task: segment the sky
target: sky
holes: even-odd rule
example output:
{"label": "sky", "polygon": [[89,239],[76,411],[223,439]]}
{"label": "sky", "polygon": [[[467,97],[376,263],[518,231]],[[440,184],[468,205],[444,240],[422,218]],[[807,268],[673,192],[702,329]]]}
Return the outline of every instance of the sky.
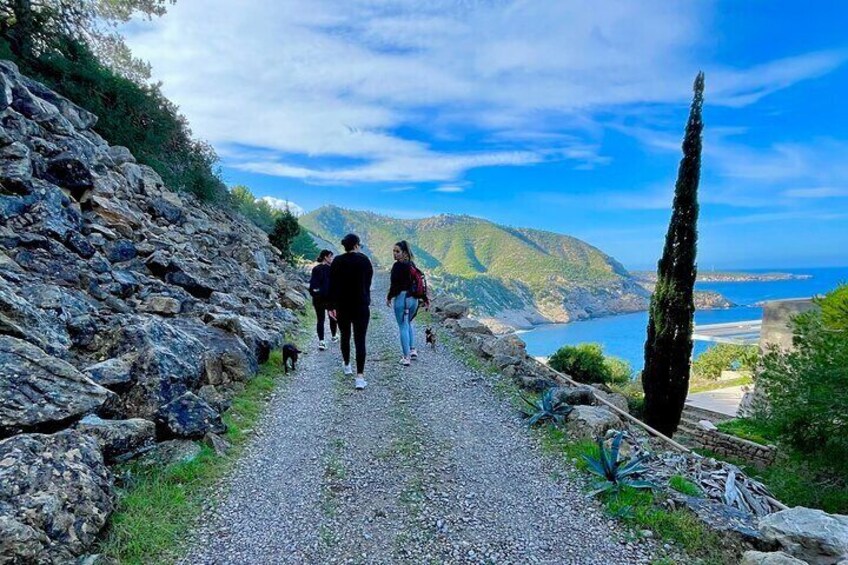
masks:
{"label": "sky", "polygon": [[773,0],[673,2],[665,0],[604,1],[444,0],[179,0],[162,19],[132,22],[123,31],[135,55],[152,63],[153,77],[189,121],[194,134],[215,146],[226,184],[246,184],[256,196],[289,201],[306,212],[327,204],[412,219],[445,213],[474,215],[507,225],[548,230],[582,238],[632,268],[653,268],[662,251],[695,75],[702,69],[706,77],[698,259],[701,269],[848,266],[848,37],[844,33],[848,4],[839,0],[810,2]]}

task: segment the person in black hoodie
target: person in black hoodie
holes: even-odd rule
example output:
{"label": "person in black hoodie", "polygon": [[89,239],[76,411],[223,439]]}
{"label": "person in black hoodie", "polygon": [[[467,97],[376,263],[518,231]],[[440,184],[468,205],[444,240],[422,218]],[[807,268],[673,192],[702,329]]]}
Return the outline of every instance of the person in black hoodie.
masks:
{"label": "person in black hoodie", "polygon": [[341,349],[344,365],[344,371],[347,376],[353,374],[350,362],[350,340],[352,332],[356,351],[356,370],[355,387],[362,390],[368,385],[363,375],[366,355],[366,336],[370,315],[370,291],[373,275],[373,267],[369,259],[361,252],[360,239],[356,234],[348,234],[341,241],[346,252],[333,260],[330,270],[330,301],[333,308],[329,315],[337,319],[341,340]]}
{"label": "person in black hoodie", "polygon": [[[325,312],[328,310],[330,274],[331,264],[333,260],[333,253],[329,250],[323,249],[316,260],[318,263],[312,270],[309,286],[309,291],[311,296],[317,319],[317,334],[319,341],[318,350],[326,350],[326,344],[324,340],[325,334]],[[337,341],[337,324],[335,319],[330,317],[329,323],[332,341]]]}

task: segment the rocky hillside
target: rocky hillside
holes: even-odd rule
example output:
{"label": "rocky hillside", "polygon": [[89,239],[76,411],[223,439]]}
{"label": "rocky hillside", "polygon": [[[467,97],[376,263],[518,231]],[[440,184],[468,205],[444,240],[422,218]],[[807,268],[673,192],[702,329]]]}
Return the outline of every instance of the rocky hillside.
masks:
{"label": "rocky hillside", "polygon": [[168,190],[153,169],[138,165],[128,149],[109,146],[91,129],[98,118],[41,85],[21,76],[14,65],[0,60],[0,562],[31,563],[68,562],[83,554],[104,524],[114,504],[112,476],[106,463],[159,447],[177,448],[186,437],[213,440],[226,429],[219,414],[296,320],[295,311],[304,305],[303,280],[281,263],[265,234],[242,218]]}
{"label": "rocky hillside", "polygon": [[511,228],[473,217],[445,215],[417,220],[398,220],[366,212],[352,211],[328,205],[302,217],[300,222],[325,240],[338,241],[347,232],[357,232],[363,239],[366,250],[379,266],[390,266],[392,244],[403,238],[412,244],[419,264],[428,270],[441,290],[470,302],[476,316],[496,325],[523,328],[539,323],[562,322],[642,310],[647,307],[648,294],[616,260],[581,240],[569,236],[536,230]]}

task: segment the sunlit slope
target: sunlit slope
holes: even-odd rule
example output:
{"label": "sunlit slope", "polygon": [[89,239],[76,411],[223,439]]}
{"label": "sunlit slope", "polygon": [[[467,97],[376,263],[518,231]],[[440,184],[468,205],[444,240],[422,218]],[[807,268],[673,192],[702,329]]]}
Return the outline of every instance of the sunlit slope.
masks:
{"label": "sunlit slope", "polygon": [[[378,266],[387,267],[392,263],[391,248],[396,241],[406,239],[412,246],[418,263],[440,282],[443,289],[470,300],[480,314],[496,316],[502,310],[536,309],[542,311],[542,317],[559,321],[619,311],[617,306],[609,312],[598,312],[599,303],[585,311],[585,297],[611,295],[617,300],[624,292],[643,298],[645,293],[633,281],[629,274],[619,263],[596,248],[576,238],[550,232],[506,227],[479,218],[447,215],[415,220],[399,220],[367,212],[354,211],[328,206],[319,209],[301,218],[301,224],[327,240],[337,242],[347,233],[354,232],[362,238],[365,250]],[[574,294],[584,297],[575,302]],[[571,312],[555,313],[561,309]]]}

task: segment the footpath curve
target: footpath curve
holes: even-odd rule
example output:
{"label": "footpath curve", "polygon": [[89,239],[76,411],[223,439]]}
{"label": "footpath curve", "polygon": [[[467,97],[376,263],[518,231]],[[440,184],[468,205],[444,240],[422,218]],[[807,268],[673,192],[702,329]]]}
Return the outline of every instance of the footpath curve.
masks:
{"label": "footpath curve", "polygon": [[603,515],[561,464],[544,454],[513,408],[495,395],[488,378],[466,367],[443,343],[435,350],[419,347],[420,359],[410,367],[401,367],[397,330],[391,311],[378,303],[373,306],[366,373],[369,385],[365,391],[354,391],[352,379],[343,375],[337,344],[318,353],[314,336],[296,374],[271,403],[253,441],[218,493],[214,509],[201,519],[183,563],[527,563],[622,564],[649,563],[654,552],[651,540],[630,541],[623,527]]}

